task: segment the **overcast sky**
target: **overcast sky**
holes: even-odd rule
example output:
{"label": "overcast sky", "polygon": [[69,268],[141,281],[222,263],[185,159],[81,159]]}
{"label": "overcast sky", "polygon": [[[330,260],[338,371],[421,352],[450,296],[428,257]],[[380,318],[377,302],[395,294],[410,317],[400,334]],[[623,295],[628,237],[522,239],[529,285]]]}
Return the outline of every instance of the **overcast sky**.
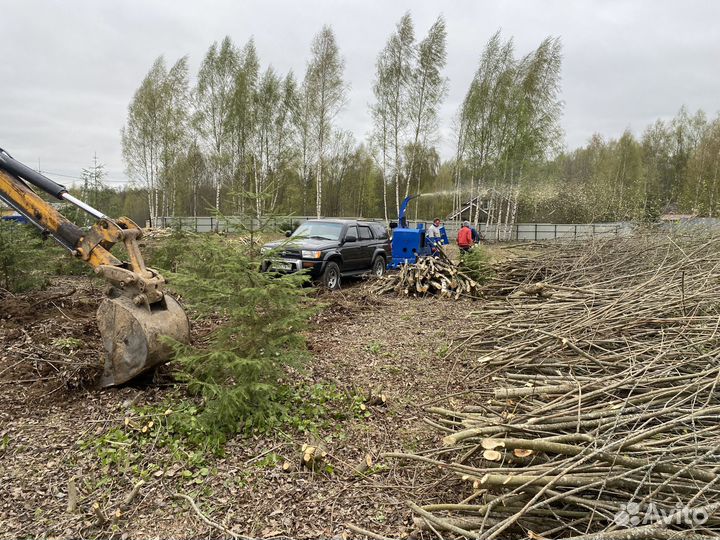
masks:
{"label": "overcast sky", "polygon": [[[191,73],[195,73],[209,45],[228,34],[238,46],[254,36],[263,67],[270,64],[281,74],[291,69],[302,79],[312,37],[324,23],[332,25],[346,63],[346,79],[351,85],[348,105],[338,118],[338,124],[364,140],[370,128],[369,106],[376,57],[403,12],[411,11],[419,40],[440,13],[447,21],[449,93],[441,111],[441,156],[448,159],[452,153],[451,121],[466,91],[485,43],[499,27],[505,37],[514,36],[518,55],[528,52],[548,35],[561,37],[563,47],[562,96],[565,106],[562,122],[567,147],[583,145],[594,131],[615,138],[627,127],[637,134],[657,118],[670,119],[684,103],[692,111],[702,107],[712,117],[720,111],[720,1],[538,1],[392,1],[388,0],[314,1],[222,1],[0,0],[0,14],[3,30],[0,35],[0,147],[37,169],[77,177],[92,161],[94,153],[106,166],[109,181],[126,181],[119,139],[131,98],[156,57],[163,54],[169,63],[189,54]],[[73,179],[54,176],[56,180],[69,184]]]}

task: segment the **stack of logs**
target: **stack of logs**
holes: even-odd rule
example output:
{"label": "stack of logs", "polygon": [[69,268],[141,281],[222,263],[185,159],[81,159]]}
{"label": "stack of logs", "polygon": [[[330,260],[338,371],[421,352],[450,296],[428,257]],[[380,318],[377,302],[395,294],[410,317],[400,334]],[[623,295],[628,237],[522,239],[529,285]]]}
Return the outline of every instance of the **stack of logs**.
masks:
{"label": "stack of logs", "polygon": [[414,264],[404,264],[397,272],[389,273],[379,279],[374,281],[370,286],[372,292],[379,295],[391,293],[407,296],[421,297],[429,295],[435,295],[442,298],[449,298],[458,299],[462,296],[475,297],[480,295],[480,284],[473,279],[441,251],[438,257],[422,257]]}
{"label": "stack of logs", "polygon": [[442,434],[442,446],[433,454],[392,453],[384,456],[449,472],[438,494],[410,503],[417,527],[481,540],[530,538],[600,540],[690,538],[698,540],[720,537],[720,423],[720,237],[695,232],[691,237],[653,235],[586,244],[557,245],[536,255],[524,255],[505,262],[486,290],[490,298],[472,326],[449,353],[465,352],[478,363],[471,398],[462,405],[429,408],[426,421]]}

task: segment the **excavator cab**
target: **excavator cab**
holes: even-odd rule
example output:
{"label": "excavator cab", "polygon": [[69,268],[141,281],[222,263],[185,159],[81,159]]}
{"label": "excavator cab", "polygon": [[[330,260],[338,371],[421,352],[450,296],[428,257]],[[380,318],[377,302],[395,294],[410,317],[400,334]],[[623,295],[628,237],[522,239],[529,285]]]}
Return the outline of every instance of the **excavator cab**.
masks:
{"label": "excavator cab", "polygon": [[[185,344],[189,342],[189,322],[186,314],[178,302],[165,292],[165,280],[157,271],[145,266],[138,244],[143,232],[133,221],[125,217],[114,220],[69,194],[66,188],[16,160],[0,148],[0,199],[69,251],[71,255],[81,259],[94,268],[96,274],[108,282],[106,294],[97,312],[97,321],[106,354],[104,368],[98,384],[103,387],[125,383],[140,374],[170,360],[171,350],[163,335]],[[56,199],[75,205],[98,220],[87,231],[71,222],[37,194],[29,185],[40,189]],[[129,261],[121,261],[111,253],[111,248],[122,241],[128,254]]]}

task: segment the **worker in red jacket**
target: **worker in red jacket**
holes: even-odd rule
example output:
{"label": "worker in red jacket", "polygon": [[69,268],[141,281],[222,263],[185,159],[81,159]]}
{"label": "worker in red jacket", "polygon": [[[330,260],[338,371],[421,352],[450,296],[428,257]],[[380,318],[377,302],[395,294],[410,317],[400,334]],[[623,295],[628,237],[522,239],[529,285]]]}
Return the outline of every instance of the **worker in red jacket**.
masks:
{"label": "worker in red jacket", "polygon": [[467,253],[473,245],[473,237],[469,222],[465,221],[462,226],[458,233],[457,242],[461,253]]}

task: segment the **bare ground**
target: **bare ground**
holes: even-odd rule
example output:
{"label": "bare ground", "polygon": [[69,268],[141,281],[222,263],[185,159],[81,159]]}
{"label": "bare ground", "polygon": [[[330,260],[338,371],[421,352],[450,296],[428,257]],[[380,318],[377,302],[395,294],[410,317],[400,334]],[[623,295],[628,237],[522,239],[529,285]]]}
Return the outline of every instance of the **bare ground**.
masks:
{"label": "bare ground", "polygon": [[[438,478],[419,477],[415,467],[378,457],[384,452],[438,447],[437,432],[422,423],[422,407],[453,392],[458,400],[474,383],[472,360],[454,354],[445,358],[452,337],[478,303],[368,296],[362,284],[319,297],[326,307],[314,319],[307,337],[312,357],[305,372],[295,374],[298,385],[347,395],[344,406],[329,400],[314,434],[304,433],[298,423],[262,436],[239,437],[229,442],[222,457],[163,444],[160,439],[142,439],[142,429],[154,420],[137,412],[147,405],[162,411],[179,393],[169,368],[151,383],[99,391],[83,385],[102,355],[93,313],[101,294],[82,279],[67,279],[50,290],[30,296],[0,296],[0,537],[179,538],[244,536],[305,538],[358,537],[346,527],[349,522],[391,537],[416,536],[405,500],[429,502],[440,497]],[[283,473],[283,462],[298,464],[302,443],[321,444],[328,450],[327,465],[315,471],[301,468]],[[387,395],[387,405],[359,405],[370,392]],[[374,466],[362,476],[353,471],[368,453]],[[196,338],[208,329],[201,324],[193,330]],[[196,510],[179,494],[189,496],[197,506]],[[71,295],[62,297],[68,287],[78,289]],[[68,509],[69,498],[74,500],[75,509]]]}

